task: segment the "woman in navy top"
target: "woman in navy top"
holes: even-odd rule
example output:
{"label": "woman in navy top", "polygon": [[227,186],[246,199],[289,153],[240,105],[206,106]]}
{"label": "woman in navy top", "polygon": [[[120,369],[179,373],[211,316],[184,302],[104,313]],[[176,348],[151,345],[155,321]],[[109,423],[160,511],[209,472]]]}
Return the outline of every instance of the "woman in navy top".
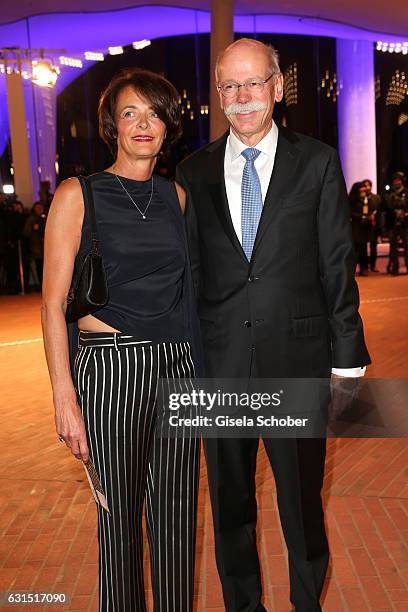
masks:
{"label": "woman in navy top", "polygon": [[88,177],[93,194],[100,247],[106,273],[109,299],[103,308],[78,320],[79,335],[72,376],[71,371],[65,311],[75,260],[79,262],[90,249],[90,220],[80,184],[77,178],[66,179],[57,189],[49,214],[46,230],[42,318],[47,359],[53,391],[57,433],[78,459],[93,462],[107,498],[110,514],[98,504],[99,574],[99,611],[140,612],[146,610],[143,579],[142,511],[145,504],[150,549],[154,606],[157,611],[190,612],[193,604],[195,536],[199,459],[199,438],[191,427],[182,428],[181,434],[167,437],[158,431],[157,397],[159,381],[193,377],[199,367],[199,339],[183,220],[185,194],[180,186],[152,173],[162,145],[174,142],[180,136],[180,117],[177,92],[166,79],[148,71],[133,68],[114,78],[102,95],[99,108],[100,135],[114,153],[115,161],[108,169]]}

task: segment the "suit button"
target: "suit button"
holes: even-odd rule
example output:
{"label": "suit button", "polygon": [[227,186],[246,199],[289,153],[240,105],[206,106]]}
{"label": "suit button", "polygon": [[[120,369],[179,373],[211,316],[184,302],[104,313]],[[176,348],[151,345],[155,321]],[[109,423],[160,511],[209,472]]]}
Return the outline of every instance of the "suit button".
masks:
{"label": "suit button", "polygon": [[244,326],[248,328],[252,326],[250,325],[252,325],[250,321],[246,320],[244,323]]}
{"label": "suit button", "polygon": [[253,282],[254,281],[254,277],[253,276],[249,276],[248,278],[248,282]]}

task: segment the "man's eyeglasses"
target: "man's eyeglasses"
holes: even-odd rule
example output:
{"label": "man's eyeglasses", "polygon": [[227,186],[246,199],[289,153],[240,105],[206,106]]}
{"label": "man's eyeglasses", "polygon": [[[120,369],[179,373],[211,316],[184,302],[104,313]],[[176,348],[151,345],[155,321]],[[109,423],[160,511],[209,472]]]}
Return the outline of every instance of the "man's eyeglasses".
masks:
{"label": "man's eyeglasses", "polygon": [[241,87],[245,87],[249,92],[255,93],[259,93],[264,90],[264,86],[274,75],[279,73],[273,72],[267,79],[263,80],[259,78],[251,78],[240,84],[236,82],[232,81],[226,81],[217,85],[217,89],[223,96],[227,98],[231,98],[235,97],[238,93]]}

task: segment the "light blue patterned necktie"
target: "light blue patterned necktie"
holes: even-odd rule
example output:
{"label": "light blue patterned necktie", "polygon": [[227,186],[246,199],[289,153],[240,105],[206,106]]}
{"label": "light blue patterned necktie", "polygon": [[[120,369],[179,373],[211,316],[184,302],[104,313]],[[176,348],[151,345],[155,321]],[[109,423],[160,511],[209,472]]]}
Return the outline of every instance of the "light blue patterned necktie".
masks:
{"label": "light blue patterned necktie", "polygon": [[262,151],[253,148],[247,148],[241,153],[246,160],[243,172],[241,187],[241,193],[242,205],[241,212],[242,234],[242,246],[248,260],[250,261],[263,206],[262,194],[260,180],[254,165],[255,161]]}

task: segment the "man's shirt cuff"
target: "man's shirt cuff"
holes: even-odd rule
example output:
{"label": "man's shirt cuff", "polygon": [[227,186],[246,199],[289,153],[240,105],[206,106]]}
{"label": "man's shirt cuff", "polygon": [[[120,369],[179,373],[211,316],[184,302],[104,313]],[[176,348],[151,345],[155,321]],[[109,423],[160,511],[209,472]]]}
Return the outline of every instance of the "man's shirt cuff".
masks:
{"label": "man's shirt cuff", "polygon": [[360,377],[364,376],[366,370],[366,366],[362,366],[364,367],[349,368],[345,369],[346,368],[332,368],[332,374],[333,374],[344,377],[354,377],[352,378]]}

